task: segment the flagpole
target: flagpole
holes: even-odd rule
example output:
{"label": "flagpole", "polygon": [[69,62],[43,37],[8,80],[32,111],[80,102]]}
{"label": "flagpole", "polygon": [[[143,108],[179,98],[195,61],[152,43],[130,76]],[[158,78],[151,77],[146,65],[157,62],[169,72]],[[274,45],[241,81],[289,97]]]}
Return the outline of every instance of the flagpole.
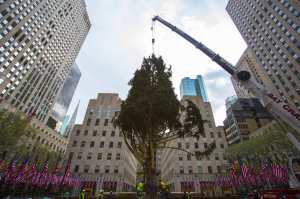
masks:
{"label": "flagpole", "polygon": [[62,192],[63,190],[63,184],[66,177],[67,173],[70,168],[71,162],[72,157],[70,156],[69,156],[65,170],[64,174],[59,186],[59,192]]}

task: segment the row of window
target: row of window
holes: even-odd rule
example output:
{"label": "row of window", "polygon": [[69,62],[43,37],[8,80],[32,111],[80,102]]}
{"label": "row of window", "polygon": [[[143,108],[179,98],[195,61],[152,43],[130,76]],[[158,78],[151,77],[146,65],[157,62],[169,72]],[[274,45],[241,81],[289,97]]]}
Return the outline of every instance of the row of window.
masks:
{"label": "row of window", "polygon": [[[194,148],[197,149],[199,149],[199,143],[195,142],[194,144]],[[177,145],[179,149],[180,149],[184,148],[182,147],[182,143],[180,142],[178,142]],[[185,143],[185,148],[188,149],[190,148],[190,143]],[[207,149],[208,147],[208,143],[204,143],[204,149]],[[222,148],[224,148],[224,144],[222,142],[220,145],[220,148],[224,149]]]}
{"label": "row of window", "polygon": [[[83,168],[83,173],[91,173],[89,172],[97,173],[101,173],[101,170],[100,165],[96,165],[93,171],[91,170],[91,166],[89,165],[84,165]],[[106,166],[102,169],[104,169],[104,173],[108,173],[107,174],[112,172],[113,173],[117,174],[119,173],[119,169],[118,166],[116,166],[112,168],[109,167],[111,166]],[[80,171],[80,165],[75,165],[74,168],[74,173],[79,173]]]}
{"label": "row of window", "polygon": [[[92,133],[93,136],[97,136],[98,135],[98,131],[97,130],[93,130]],[[107,131],[105,129],[103,132],[102,130],[101,136],[105,136],[107,135]],[[88,136],[89,132],[88,130],[85,130],[83,133],[84,136]],[[116,133],[115,131],[111,131],[110,136],[113,137],[117,134]],[[80,130],[76,130],[76,136],[79,136],[81,132]],[[122,137],[122,133],[120,131],[119,133],[119,137]]]}
{"label": "row of window", "polygon": [[[102,140],[99,144],[99,148],[104,148],[105,146],[105,142],[103,141]],[[91,148],[95,147],[95,141],[91,141],[89,144],[90,149]],[[72,147],[77,147],[78,145],[78,141],[74,140],[72,144]],[[108,143],[108,148],[113,148],[114,146],[114,141],[113,143],[112,141]],[[80,146],[81,147],[85,147],[86,145],[86,141],[81,141]],[[115,147],[119,148],[122,148],[122,142],[118,141],[120,142],[117,142],[117,146]]]}
{"label": "row of window", "polygon": [[[192,159],[192,158],[191,154],[187,154],[186,156],[186,160],[189,161],[193,160]],[[214,154],[214,159],[216,160],[220,160],[219,156],[218,154]],[[180,161],[184,161],[184,160],[183,156],[179,156],[178,159]],[[196,158],[196,160],[200,161],[203,159],[199,156],[194,157]],[[210,156],[206,156],[206,160],[208,161],[212,159],[211,158]],[[226,156],[223,156],[223,160],[226,160]]]}
{"label": "row of window", "polygon": [[[190,174],[197,173],[206,173],[203,171],[203,167],[202,166],[198,166],[197,169],[197,171],[193,171],[193,167],[192,166],[188,166],[186,172],[185,169],[183,166],[180,166],[179,171],[180,174],[184,174],[186,173]],[[207,166],[207,173],[211,173],[210,174],[214,173],[212,166]],[[218,164],[217,169],[216,173],[217,172],[218,173],[222,173],[221,165],[220,167]]]}
{"label": "row of window", "polygon": [[[92,159],[99,160],[104,160],[103,155],[103,153],[97,153],[97,155],[92,153],[93,152],[89,152],[86,157],[86,160],[94,160]],[[80,152],[78,153],[76,158],[79,160],[81,160],[83,157],[83,152]],[[112,160],[112,153],[107,153],[106,156],[106,160]],[[121,160],[121,155],[120,153],[116,153],[115,160]],[[74,156],[74,152],[71,152],[69,155],[69,156],[71,159],[75,158]]]}

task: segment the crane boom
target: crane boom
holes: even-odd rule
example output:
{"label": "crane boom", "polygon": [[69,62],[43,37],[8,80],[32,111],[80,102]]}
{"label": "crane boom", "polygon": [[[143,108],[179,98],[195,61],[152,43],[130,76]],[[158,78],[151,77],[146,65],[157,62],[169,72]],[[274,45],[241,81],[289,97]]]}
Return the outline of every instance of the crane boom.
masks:
{"label": "crane boom", "polygon": [[158,16],[154,16],[152,20],[155,21],[157,21],[156,20],[160,22],[171,29],[173,31],[180,35],[182,37],[204,53],[225,70],[232,75],[233,73],[234,75],[234,66],[225,60],[217,54],[200,42],[196,40],[192,37],[186,33],[179,29],[175,26],[166,21],[160,17]]}
{"label": "crane boom", "polygon": [[158,21],[169,28],[176,33],[192,44],[197,48],[204,53],[225,70],[230,74],[231,74],[234,80],[254,94],[259,99],[275,118],[279,118],[284,121],[300,133],[300,113],[295,109],[286,103],[280,98],[268,91],[261,85],[252,79],[250,73],[246,71],[239,71],[231,64],[219,55],[214,52],[203,44],[175,26],[158,16],[154,16],[152,19],[153,22]]}

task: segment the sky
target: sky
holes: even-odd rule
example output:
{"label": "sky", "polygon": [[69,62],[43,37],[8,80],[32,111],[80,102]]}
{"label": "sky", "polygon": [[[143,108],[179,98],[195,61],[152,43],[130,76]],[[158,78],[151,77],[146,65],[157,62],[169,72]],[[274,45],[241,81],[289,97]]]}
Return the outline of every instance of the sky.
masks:
{"label": "sky", "polygon": [[[92,27],[76,60],[82,72],[82,76],[74,95],[69,111],[72,112],[80,99],[80,105],[76,123],[81,123],[84,117],[87,106],[89,100],[96,98],[97,94],[101,92],[118,93],[122,99],[126,99],[129,88],[128,83],[136,69],[140,68],[143,58],[152,55],[152,46],[151,19],[154,15],[158,15],[184,31],[216,52],[233,64],[235,64],[247,46],[225,10],[227,0],[86,0],[87,8]],[[195,78],[197,74],[203,75],[217,126],[222,124],[226,116],[225,99],[235,94],[229,76],[216,64],[189,43],[163,25],[156,23],[154,30],[155,41],[154,51],[156,55],[162,56],[167,65],[171,65],[173,74],[172,79],[174,90],[180,99],[179,87],[181,79],[185,77]]]}

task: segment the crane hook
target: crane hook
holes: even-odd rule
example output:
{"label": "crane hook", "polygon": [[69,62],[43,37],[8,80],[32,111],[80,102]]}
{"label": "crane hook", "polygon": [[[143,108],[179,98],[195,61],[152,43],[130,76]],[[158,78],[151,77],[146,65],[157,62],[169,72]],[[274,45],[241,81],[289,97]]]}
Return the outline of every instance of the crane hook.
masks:
{"label": "crane hook", "polygon": [[154,26],[154,21],[153,21],[151,26],[152,36],[152,53],[154,56],[155,52],[154,48],[155,42],[155,36],[154,32],[155,34],[154,30],[155,24]]}

